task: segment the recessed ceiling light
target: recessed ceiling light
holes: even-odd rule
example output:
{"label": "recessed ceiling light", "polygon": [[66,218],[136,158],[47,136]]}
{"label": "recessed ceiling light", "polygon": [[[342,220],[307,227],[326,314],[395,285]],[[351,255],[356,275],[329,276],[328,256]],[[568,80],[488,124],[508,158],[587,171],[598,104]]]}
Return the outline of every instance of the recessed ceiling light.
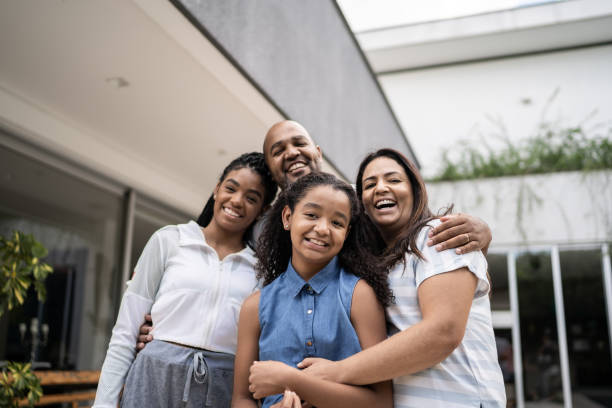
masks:
{"label": "recessed ceiling light", "polygon": [[105,80],[106,83],[112,86],[117,89],[122,89],[120,88],[128,87],[130,84],[125,78],[121,77],[110,77]]}

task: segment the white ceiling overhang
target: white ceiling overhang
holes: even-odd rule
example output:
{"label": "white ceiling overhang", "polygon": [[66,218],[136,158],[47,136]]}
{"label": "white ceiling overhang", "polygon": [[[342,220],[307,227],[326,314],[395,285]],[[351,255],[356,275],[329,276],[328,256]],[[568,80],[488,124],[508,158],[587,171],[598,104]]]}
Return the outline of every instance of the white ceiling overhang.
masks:
{"label": "white ceiling overhang", "polygon": [[533,53],[606,43],[612,41],[612,3],[608,0],[576,0],[556,3],[552,3],[459,18],[373,30],[357,34],[357,39],[364,50],[375,72],[382,74],[396,71],[418,69],[429,67]]}
{"label": "white ceiling overhang", "polygon": [[171,3],[161,0],[109,0],[101,1],[53,0],[46,1],[22,0],[1,3],[0,11],[0,126],[24,140],[188,213],[196,214],[214,185],[221,170],[231,159],[246,151],[260,150],[267,127],[283,117],[253,86]]}

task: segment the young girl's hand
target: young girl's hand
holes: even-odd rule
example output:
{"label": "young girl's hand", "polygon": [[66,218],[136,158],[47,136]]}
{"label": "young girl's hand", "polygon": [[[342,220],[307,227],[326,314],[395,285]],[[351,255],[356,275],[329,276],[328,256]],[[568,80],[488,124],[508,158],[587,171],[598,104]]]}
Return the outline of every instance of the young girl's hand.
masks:
{"label": "young girl's hand", "polygon": [[287,387],[287,383],[291,376],[299,372],[298,370],[278,361],[254,361],[250,368],[249,383],[249,390],[255,399],[260,399],[266,396],[283,393]]}
{"label": "young girl's hand", "polygon": [[342,382],[338,372],[336,362],[328,360],[321,358],[314,357],[310,357],[305,359],[299,363],[298,363],[297,367],[301,369],[306,373],[314,376],[324,380],[335,382]]}
{"label": "young girl's hand", "polygon": [[299,397],[296,393],[289,390],[285,390],[283,400],[271,406],[271,408],[304,408]]}

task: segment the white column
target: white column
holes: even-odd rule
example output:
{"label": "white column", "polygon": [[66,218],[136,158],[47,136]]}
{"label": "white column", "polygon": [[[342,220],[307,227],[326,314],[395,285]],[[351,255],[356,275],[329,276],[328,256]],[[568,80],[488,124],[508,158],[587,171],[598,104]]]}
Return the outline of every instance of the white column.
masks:
{"label": "white column", "polygon": [[570,375],[569,372],[569,365],[564,307],[561,272],[559,250],[557,246],[553,246],[551,252],[554,296],[556,316],[559,351],[564,402],[565,408],[572,408]]}
{"label": "white column", "polygon": [[134,219],[136,193],[131,189],[126,192],[125,199],[126,201],[125,206],[123,236],[124,237],[122,255],[122,277],[120,289],[120,295],[125,289],[125,283],[131,278],[131,256],[133,239]]}
{"label": "white column", "polygon": [[603,274],[604,290],[607,312],[608,323],[609,337],[609,341],[611,349],[611,357],[612,355],[612,271],[610,253],[608,243],[602,245],[602,264]]}
{"label": "white column", "polygon": [[513,318],[512,331],[513,360],[514,364],[514,377],[515,381],[516,401],[517,408],[524,408],[523,372],[522,363],[521,338],[520,331],[519,306],[518,299],[518,291],[516,271],[516,255],[514,251],[507,254],[507,264],[510,302],[510,306]]}

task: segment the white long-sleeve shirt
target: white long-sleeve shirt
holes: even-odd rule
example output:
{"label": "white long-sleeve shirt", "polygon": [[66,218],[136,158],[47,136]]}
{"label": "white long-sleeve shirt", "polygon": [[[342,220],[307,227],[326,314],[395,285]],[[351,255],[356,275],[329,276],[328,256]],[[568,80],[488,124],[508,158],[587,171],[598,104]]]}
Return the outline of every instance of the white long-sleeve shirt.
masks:
{"label": "white long-sleeve shirt", "polygon": [[215,250],[207,244],[203,232],[198,224],[192,221],[187,224],[164,227],[153,234],[143,251],[135,269],[135,274],[123,296],[120,308],[100,377],[94,407],[116,407],[126,375],[135,357],[135,347],[140,326],[144,321],[144,314],[151,312],[154,338],[218,352],[236,354],[238,317],[241,305],[245,298],[259,288],[254,269],[255,261],[254,252],[249,248],[227,256],[220,262]]}

